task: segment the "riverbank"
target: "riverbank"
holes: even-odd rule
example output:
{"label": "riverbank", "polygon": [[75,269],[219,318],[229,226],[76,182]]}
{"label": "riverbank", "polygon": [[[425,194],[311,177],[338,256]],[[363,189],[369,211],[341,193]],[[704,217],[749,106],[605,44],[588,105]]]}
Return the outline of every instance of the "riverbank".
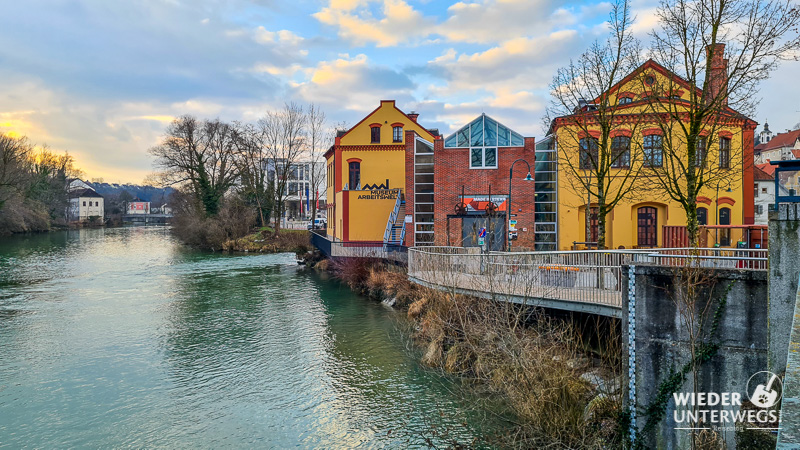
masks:
{"label": "riverbank", "polygon": [[[532,308],[523,308],[502,302],[494,302],[426,288],[410,282],[403,268],[362,258],[324,260],[314,265],[318,269],[330,272],[355,291],[403,310],[414,325],[413,340],[422,350],[422,362],[427,366],[458,377],[506,405],[515,425],[515,433],[500,437],[489,445],[528,447],[557,443],[567,448],[621,448],[623,432],[621,361],[588,351],[577,326],[569,320],[556,320]],[[618,338],[611,333],[600,346],[614,347]],[[603,353],[618,355],[614,350]]]}
{"label": "riverbank", "polygon": [[292,252],[296,254],[304,254],[310,250],[311,246],[309,241],[310,235],[307,230],[298,230],[282,229],[276,234],[272,228],[265,227],[258,231],[236,239],[229,239],[222,244],[222,250],[229,252],[256,253],[277,253]]}

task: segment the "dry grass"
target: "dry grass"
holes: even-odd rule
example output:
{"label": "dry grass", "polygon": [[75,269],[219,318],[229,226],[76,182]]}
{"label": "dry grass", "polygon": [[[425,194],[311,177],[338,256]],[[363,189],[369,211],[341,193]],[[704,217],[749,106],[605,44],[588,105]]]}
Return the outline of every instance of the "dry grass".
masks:
{"label": "dry grass", "polygon": [[421,287],[409,282],[405,274],[392,266],[387,267],[365,259],[333,262],[337,276],[358,290],[378,298],[395,298],[398,305],[406,307],[408,317],[416,323],[415,340],[423,350],[422,363],[471,381],[502,398],[519,420],[516,434],[502,437],[495,445],[518,447],[593,448],[613,448],[622,446],[619,419],[621,408],[621,390],[598,396],[595,388],[580,376],[589,369],[618,375],[619,361],[606,361],[594,368],[584,353],[580,335],[569,322],[558,322],[541,315],[530,317],[530,310],[511,305],[450,294]]}
{"label": "dry grass", "polygon": [[241,238],[228,240],[222,245],[222,249],[226,251],[245,252],[272,253],[293,252],[299,254],[305,253],[311,249],[309,232],[305,230],[281,230],[276,234],[269,229],[254,233],[249,234]]}

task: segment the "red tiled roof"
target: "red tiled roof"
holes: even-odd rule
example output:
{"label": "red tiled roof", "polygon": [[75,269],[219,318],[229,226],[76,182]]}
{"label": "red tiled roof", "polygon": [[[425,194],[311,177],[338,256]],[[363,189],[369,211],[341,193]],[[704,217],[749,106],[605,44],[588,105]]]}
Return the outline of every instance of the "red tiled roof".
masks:
{"label": "red tiled roof", "polygon": [[795,159],[800,159],[800,149],[794,149],[793,148],[792,153]]}
{"label": "red tiled roof", "polygon": [[783,133],[779,133],[768,142],[763,150],[769,150],[786,147],[792,147],[799,138],[800,140],[800,130],[796,130]]}
{"label": "red tiled roof", "polygon": [[774,181],[774,176],[766,172],[761,166],[768,166],[772,167],[773,174],[775,166],[768,164],[764,164],[753,166],[754,174],[754,181]]}
{"label": "red tiled roof", "polygon": [[770,179],[774,179],[774,173],[776,166],[769,163],[763,163],[765,164],[761,164],[754,166],[758,169],[767,174],[770,178]]}
{"label": "red tiled roof", "polygon": [[760,143],[753,148],[757,151],[765,149],[767,145],[767,143]]}

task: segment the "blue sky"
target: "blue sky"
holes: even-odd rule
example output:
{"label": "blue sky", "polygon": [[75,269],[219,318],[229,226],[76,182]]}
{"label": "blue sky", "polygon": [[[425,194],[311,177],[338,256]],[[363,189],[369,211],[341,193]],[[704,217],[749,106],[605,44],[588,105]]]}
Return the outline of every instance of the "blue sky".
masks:
{"label": "blue sky", "polygon": [[[477,0],[464,2],[385,0],[276,1],[272,0],[29,0],[4,2],[0,20],[0,131],[26,135],[34,142],[72,153],[89,178],[100,177],[112,182],[140,182],[153,169],[147,149],[156,143],[168,122],[182,113],[227,120],[252,120],[287,101],[319,103],[332,123],[354,124],[378,105],[379,99],[396,99],[401,110],[420,112],[420,122],[447,134],[483,111],[525,135],[542,138],[541,116],[549,99],[547,87],[556,69],[580,54],[593,39],[604,36],[610,6],[607,2],[535,0]],[[772,130],[782,131],[800,122],[800,91],[792,88],[800,62],[785,63],[762,87],[762,101],[756,121],[769,119]],[[654,0],[634,0],[635,31],[642,39],[655,24],[653,16]]]}

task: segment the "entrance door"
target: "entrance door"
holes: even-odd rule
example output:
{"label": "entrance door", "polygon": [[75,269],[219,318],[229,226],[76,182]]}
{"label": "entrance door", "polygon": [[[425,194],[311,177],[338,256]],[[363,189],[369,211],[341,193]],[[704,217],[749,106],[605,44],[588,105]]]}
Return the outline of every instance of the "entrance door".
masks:
{"label": "entrance door", "polygon": [[638,247],[657,247],[657,210],[653,207],[642,207],[638,209],[637,234],[637,243]]}
{"label": "entrance door", "polygon": [[483,215],[479,216],[466,216],[462,218],[462,245],[465,247],[478,247],[480,229],[485,227],[487,231],[485,239],[488,249],[492,251],[500,251],[504,250],[505,240],[505,224],[506,226],[505,216],[490,217]]}

